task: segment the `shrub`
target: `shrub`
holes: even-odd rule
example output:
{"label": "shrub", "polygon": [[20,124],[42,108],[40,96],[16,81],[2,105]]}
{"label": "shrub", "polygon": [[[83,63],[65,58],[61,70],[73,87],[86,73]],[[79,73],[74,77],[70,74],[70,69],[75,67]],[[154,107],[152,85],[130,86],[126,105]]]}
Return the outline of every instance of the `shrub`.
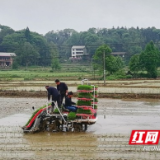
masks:
{"label": "shrub", "polygon": [[19,64],[15,61],[13,61],[12,68],[14,69],[18,69],[19,68]]}
{"label": "shrub", "polygon": [[13,78],[20,78],[20,76],[14,74],[9,77]]}
{"label": "shrub", "polygon": [[108,75],[107,80],[114,80],[121,79],[125,79],[127,77],[124,75],[113,75],[115,74],[109,76]]}
{"label": "shrub", "polygon": [[131,78],[134,76],[130,75],[126,75],[126,78],[130,79]]}

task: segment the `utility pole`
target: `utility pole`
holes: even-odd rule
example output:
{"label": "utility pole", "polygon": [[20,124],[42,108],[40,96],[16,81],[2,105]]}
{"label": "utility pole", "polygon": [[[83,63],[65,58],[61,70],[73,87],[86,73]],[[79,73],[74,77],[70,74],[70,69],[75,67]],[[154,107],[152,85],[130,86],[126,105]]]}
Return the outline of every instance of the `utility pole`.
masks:
{"label": "utility pole", "polygon": [[105,67],[105,52],[104,50],[103,57],[104,63],[103,61],[104,74],[103,73],[104,77],[104,85],[106,85],[106,81],[105,78],[106,80]]}

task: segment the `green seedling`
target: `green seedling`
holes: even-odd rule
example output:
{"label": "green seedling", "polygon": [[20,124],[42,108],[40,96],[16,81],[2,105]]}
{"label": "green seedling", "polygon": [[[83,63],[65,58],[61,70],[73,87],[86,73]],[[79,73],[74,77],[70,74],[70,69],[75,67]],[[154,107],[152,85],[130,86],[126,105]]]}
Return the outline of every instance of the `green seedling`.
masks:
{"label": "green seedling", "polygon": [[94,88],[92,86],[88,85],[80,85],[76,88],[79,90],[92,90]]}
{"label": "green seedling", "polygon": [[77,113],[87,114],[91,114],[91,111],[87,109],[86,111],[86,109],[78,108]]}
{"label": "green seedling", "polygon": [[54,113],[59,113],[58,109],[56,108],[54,111]]}
{"label": "green seedling", "polygon": [[25,126],[27,126],[31,120],[35,115],[38,111],[46,107],[46,105],[42,106],[44,107],[41,107],[34,112],[28,121]]}
{"label": "green seedling", "polygon": [[91,101],[82,101],[78,100],[77,105],[80,106],[84,106],[82,105],[87,106],[91,106]]}
{"label": "green seedling", "polygon": [[93,95],[90,93],[79,93],[78,96],[78,98],[93,98]]}
{"label": "green seedling", "polygon": [[76,117],[76,113],[74,112],[70,112],[68,115],[68,120],[74,120]]}
{"label": "green seedling", "polygon": [[94,98],[94,102],[98,102],[98,99],[96,98]]}

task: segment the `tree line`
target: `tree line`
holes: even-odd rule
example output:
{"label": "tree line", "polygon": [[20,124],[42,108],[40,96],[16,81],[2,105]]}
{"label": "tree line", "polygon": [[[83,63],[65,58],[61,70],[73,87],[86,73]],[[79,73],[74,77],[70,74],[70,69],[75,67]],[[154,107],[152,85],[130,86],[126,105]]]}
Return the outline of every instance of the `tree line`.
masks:
{"label": "tree line", "polygon": [[[7,26],[0,25],[0,52],[13,52],[17,54],[16,60],[16,64],[24,66],[35,65],[52,66],[53,69],[60,69],[59,62],[59,57],[62,57],[63,60],[68,60],[71,55],[71,47],[74,45],[85,45],[89,54],[89,58],[92,59],[93,69],[99,68],[97,61],[102,64],[102,60],[96,58],[97,48],[105,44],[109,47],[111,52],[127,52],[123,60],[119,57],[114,57],[110,55],[106,55],[106,66],[109,74],[112,74],[126,65],[128,65],[132,73],[137,77],[139,70],[146,70],[149,74],[150,77],[156,77],[156,70],[153,75],[150,70],[156,69],[150,64],[156,64],[156,67],[159,66],[159,62],[157,62],[157,53],[159,53],[160,45],[160,29],[156,29],[155,27],[141,28],[131,28],[121,27],[106,29],[108,28],[91,28],[86,31],[78,32],[73,29],[66,29],[58,31],[50,31],[43,36],[35,32],[30,31],[28,27],[25,29],[19,31],[15,31],[11,28]],[[144,58],[150,60],[151,56],[156,58],[152,61],[148,62],[144,61]],[[155,49],[154,53],[150,53],[148,48],[153,48]],[[149,69],[145,66],[150,66]],[[117,64],[114,66],[111,64]],[[146,46],[150,45],[150,47]]]}
{"label": "tree line", "polygon": [[[141,53],[137,54],[135,54],[130,58],[129,63],[129,70],[127,74],[130,76],[127,78],[136,77],[157,78],[158,74],[158,67],[160,67],[160,51],[153,42],[154,41],[150,41],[145,47],[145,48]],[[94,69],[98,69],[100,71],[105,71],[105,69],[108,73],[108,75],[118,74],[122,76],[122,75],[126,75],[125,70],[125,64],[122,57],[116,57],[112,55],[111,56],[112,50],[108,45],[103,45],[99,47],[98,47],[93,57],[93,64],[92,64]],[[104,77],[105,77],[104,73],[103,76]]]}
{"label": "tree line", "polygon": [[114,27],[110,29],[104,28],[101,29],[93,28],[88,29],[88,31],[80,32],[76,32],[75,30],[71,29],[66,29],[59,31],[51,31],[46,34],[45,37],[47,40],[47,42],[52,42],[58,46],[60,55],[67,57],[71,56],[70,55],[70,50],[71,46],[76,45],[85,45],[90,56],[91,57],[93,56],[97,48],[102,45],[105,44],[109,45],[112,50],[112,52],[125,52],[127,53],[125,59],[128,62],[132,55],[140,53],[151,40],[155,43],[158,48],[160,47],[160,29],[156,29],[155,27],[149,28],[151,27],[145,28],[147,29],[141,28],[129,28],[121,27],[114,28]]}
{"label": "tree line", "polygon": [[0,52],[13,52],[17,55],[14,61],[19,65],[24,66],[34,65],[47,66],[51,65],[52,59],[53,59],[58,56],[58,51],[56,45],[53,43],[52,42],[48,43],[45,37],[35,32],[31,32],[28,27],[25,29],[19,31],[15,31],[9,27],[0,25],[0,30]]}

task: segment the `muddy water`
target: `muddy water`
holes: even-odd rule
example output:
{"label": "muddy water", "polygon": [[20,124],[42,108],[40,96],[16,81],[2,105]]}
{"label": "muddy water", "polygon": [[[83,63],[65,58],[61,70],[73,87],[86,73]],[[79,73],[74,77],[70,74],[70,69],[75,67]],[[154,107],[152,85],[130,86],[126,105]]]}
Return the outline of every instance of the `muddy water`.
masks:
{"label": "muddy water", "polygon": [[160,100],[150,100],[128,101],[108,99],[99,99],[98,119],[97,123],[89,127],[87,132],[77,133],[72,132],[72,133],[61,132],[57,133],[44,132],[33,134],[24,134],[20,128],[25,124],[32,113],[33,112],[32,107],[38,108],[46,103],[46,99],[30,98],[0,98],[0,159],[24,159],[28,160],[35,159],[40,159],[44,160],[51,159],[63,160],[72,159],[113,159],[117,160],[123,159],[127,160],[132,159],[151,159],[156,160],[160,159],[160,151],[144,151],[142,146],[129,146],[128,143],[131,130],[136,129],[160,129]]}

